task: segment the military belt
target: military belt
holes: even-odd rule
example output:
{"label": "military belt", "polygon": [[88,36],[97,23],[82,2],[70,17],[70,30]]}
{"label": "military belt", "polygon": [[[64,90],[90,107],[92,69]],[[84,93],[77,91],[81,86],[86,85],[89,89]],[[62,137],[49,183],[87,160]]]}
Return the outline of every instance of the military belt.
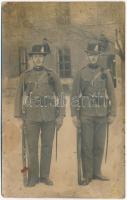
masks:
{"label": "military belt", "polygon": [[27,105],[27,106],[34,107],[34,106],[38,107],[42,107],[53,106],[54,105],[54,101],[53,97],[47,96],[31,96],[29,99],[29,101]]}
{"label": "military belt", "polygon": [[80,103],[81,107],[94,107],[94,106],[98,107],[102,106],[106,107],[108,105],[108,101],[106,97],[104,96],[94,96],[90,95],[88,96],[82,96],[80,99]]}

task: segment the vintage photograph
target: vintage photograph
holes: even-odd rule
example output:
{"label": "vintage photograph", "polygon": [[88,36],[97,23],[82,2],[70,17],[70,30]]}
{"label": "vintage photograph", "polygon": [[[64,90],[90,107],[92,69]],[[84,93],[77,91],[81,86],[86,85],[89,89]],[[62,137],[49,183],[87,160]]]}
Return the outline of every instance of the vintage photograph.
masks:
{"label": "vintage photograph", "polygon": [[2,2],[2,73],[2,173],[2,197],[30,198],[50,197],[77,198],[125,198],[125,88],[125,3],[116,1],[112,2],[27,2],[8,2]]}

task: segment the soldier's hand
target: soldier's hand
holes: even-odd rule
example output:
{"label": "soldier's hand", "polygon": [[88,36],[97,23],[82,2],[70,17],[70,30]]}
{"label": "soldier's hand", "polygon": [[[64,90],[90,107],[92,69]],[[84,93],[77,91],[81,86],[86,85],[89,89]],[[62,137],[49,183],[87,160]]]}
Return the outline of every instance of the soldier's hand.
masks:
{"label": "soldier's hand", "polygon": [[58,117],[56,120],[56,129],[59,130],[63,123],[63,117]]}
{"label": "soldier's hand", "polygon": [[80,127],[80,122],[76,116],[75,115],[72,119],[73,123],[77,129],[78,128]]}
{"label": "soldier's hand", "polygon": [[112,124],[114,121],[115,117],[110,115],[110,117],[109,115],[107,120],[109,124]]}

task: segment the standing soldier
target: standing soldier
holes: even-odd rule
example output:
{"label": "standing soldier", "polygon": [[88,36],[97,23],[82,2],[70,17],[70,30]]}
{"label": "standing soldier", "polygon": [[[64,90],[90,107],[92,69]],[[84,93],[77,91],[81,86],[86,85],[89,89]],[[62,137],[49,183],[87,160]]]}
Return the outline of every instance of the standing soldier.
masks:
{"label": "standing soldier", "polygon": [[[50,53],[45,50],[44,45],[34,45],[32,48],[32,52],[29,54],[32,58],[34,65],[33,69],[30,69],[26,71],[21,75],[19,85],[17,89],[16,99],[15,104],[15,117],[19,118],[19,123],[23,124],[23,130],[25,137],[25,141],[27,148],[26,150],[28,155],[28,181],[27,186],[31,187],[32,186],[39,182],[45,183],[47,185],[53,185],[53,182],[49,178],[52,149],[55,130],[61,127],[63,121],[64,115],[64,107],[56,106],[55,103],[55,98],[57,98],[57,103],[60,102],[62,91],[61,83],[56,73],[49,69],[44,66],[45,57]],[[41,144],[40,161],[38,158],[38,145],[39,135],[41,135]],[[27,170],[26,165],[24,170]]]}
{"label": "standing soldier", "polygon": [[[112,123],[116,114],[116,108],[114,88],[110,72],[108,69],[104,69],[103,66],[99,65],[98,62],[99,55],[100,53],[98,47],[98,41],[93,41],[88,44],[86,52],[89,60],[89,64],[81,69],[77,74],[74,80],[72,91],[71,102],[71,110],[73,122],[76,127],[82,131],[80,131],[81,143],[81,159],[83,179],[78,183],[82,185],[87,185],[93,179],[98,179],[104,181],[108,180],[108,178],[104,177],[101,172],[101,165],[103,156],[105,140],[106,136],[106,128],[110,122]],[[110,104],[110,109],[108,108]],[[79,157],[78,160],[79,162]]]}

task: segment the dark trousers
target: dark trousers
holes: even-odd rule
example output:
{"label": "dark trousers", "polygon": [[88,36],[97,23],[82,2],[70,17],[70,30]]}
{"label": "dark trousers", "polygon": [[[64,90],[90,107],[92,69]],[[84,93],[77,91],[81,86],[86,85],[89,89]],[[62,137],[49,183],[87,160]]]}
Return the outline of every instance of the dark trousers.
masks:
{"label": "dark trousers", "polygon": [[106,135],[106,131],[107,119],[106,117],[87,117],[81,121],[81,130],[82,128],[81,135],[81,154],[82,162],[83,176],[86,178],[93,178],[93,175],[97,175],[101,173],[101,165],[103,157],[104,148]]}
{"label": "dark trousers", "polygon": [[[28,181],[36,181],[40,178],[45,178],[49,177],[50,167],[51,162],[52,148],[55,130],[55,123],[54,121],[44,122],[39,122],[25,121],[24,123],[26,135],[27,142],[28,156]],[[39,136],[41,133],[41,145],[40,160],[39,157],[38,148]]]}

